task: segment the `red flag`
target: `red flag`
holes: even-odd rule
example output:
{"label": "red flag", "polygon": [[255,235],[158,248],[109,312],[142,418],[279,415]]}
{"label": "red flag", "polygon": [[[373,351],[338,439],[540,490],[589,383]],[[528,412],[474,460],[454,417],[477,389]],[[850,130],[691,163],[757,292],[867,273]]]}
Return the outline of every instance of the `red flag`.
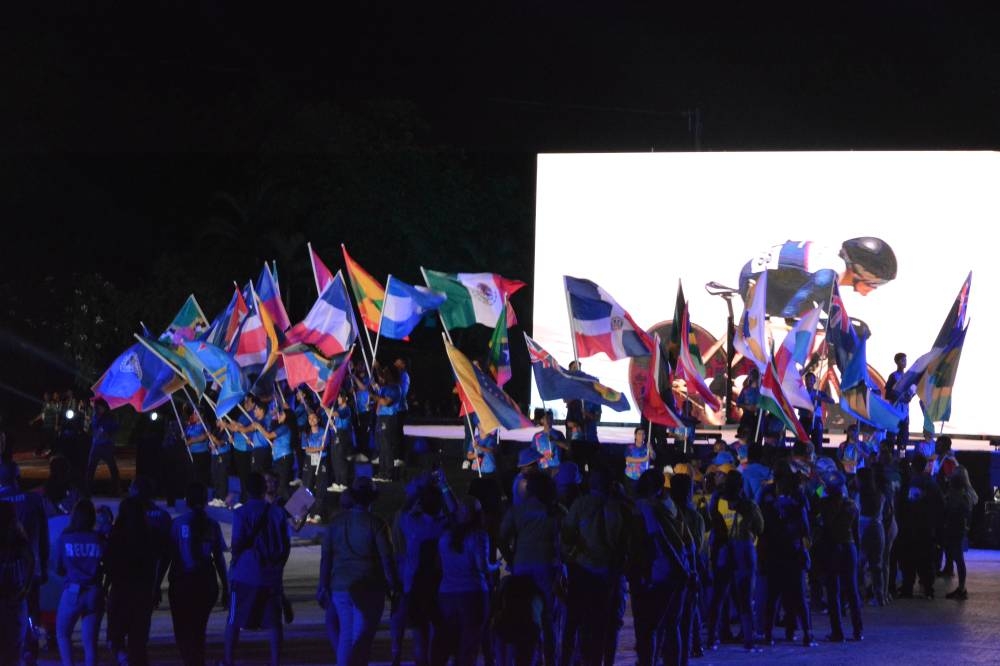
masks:
{"label": "red flag", "polygon": [[335,404],[343,383],[350,367],[350,359],[353,345],[343,360],[341,364],[330,377],[327,382],[322,397],[322,407],[329,408]]}
{"label": "red flag", "polygon": [[334,275],[324,263],[319,256],[311,246],[311,242],[307,244],[309,250],[312,269],[317,289],[317,293],[321,294],[328,284],[333,281]]}
{"label": "red flag", "polygon": [[675,371],[676,376],[685,380],[689,392],[693,392],[704,400],[706,406],[716,411],[721,407],[718,397],[711,392],[695,365],[690,352],[690,337],[689,308],[685,306],[681,321],[680,349],[678,356],[677,367]]}
{"label": "red flag", "polygon": [[655,336],[653,353],[643,392],[639,399],[642,416],[651,422],[673,428],[685,427],[679,416],[669,407],[661,397],[658,380],[661,360],[661,348],[659,336]]}

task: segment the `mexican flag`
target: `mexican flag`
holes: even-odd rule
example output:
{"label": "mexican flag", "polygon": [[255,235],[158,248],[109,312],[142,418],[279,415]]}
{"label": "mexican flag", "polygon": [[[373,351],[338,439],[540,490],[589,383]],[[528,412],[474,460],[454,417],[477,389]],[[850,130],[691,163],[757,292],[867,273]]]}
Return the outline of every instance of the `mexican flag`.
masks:
{"label": "mexican flag", "polygon": [[795,414],[793,409],[782,389],[773,361],[768,363],[761,382],[759,407],[764,410],[780,418],[785,423],[786,427],[794,432],[797,440],[809,442],[810,437]]}
{"label": "mexican flag", "polygon": [[[526,285],[522,282],[505,278],[497,274],[487,273],[460,273],[454,274],[422,269],[427,286],[431,289],[445,294],[448,298],[439,309],[445,327],[449,329],[468,327],[477,323],[494,328],[504,307],[505,299]],[[512,326],[517,323],[512,309],[507,307],[507,325]]]}

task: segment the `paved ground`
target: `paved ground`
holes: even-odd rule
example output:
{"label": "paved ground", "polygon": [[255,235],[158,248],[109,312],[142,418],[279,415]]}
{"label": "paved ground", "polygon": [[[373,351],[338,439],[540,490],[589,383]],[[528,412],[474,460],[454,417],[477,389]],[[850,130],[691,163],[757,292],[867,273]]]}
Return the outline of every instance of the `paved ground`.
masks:
{"label": "paved ground", "polygon": [[[705,665],[743,662],[799,664],[838,664],[850,662],[851,666],[906,662],[923,665],[1000,664],[1000,646],[996,643],[1000,622],[996,615],[1000,606],[1000,551],[973,550],[969,554],[969,601],[956,602],[943,599],[943,594],[951,589],[951,581],[938,580],[938,600],[900,600],[885,608],[865,607],[864,614],[866,640],[862,643],[824,644],[812,650],[780,643],[758,655],[746,655],[738,645],[727,645],[695,662]],[[314,543],[320,531],[308,525],[296,538],[285,577],[287,593],[294,603],[297,618],[287,629],[285,655],[287,664],[330,664],[334,654],[325,639],[322,612],[314,601],[320,554],[319,546]],[[156,665],[171,666],[180,662],[173,640],[169,611],[164,608],[154,614],[150,648],[151,662]],[[266,664],[266,644],[263,634],[244,631],[239,664]],[[209,628],[210,659],[220,658],[224,613],[220,607],[211,617]],[[616,664],[631,665],[635,661],[631,618],[629,614],[622,635],[621,649]],[[372,663],[387,663],[390,657],[386,617],[376,640]],[[829,630],[826,616],[816,614],[813,619],[816,634],[823,637]],[[222,521],[227,539],[231,536],[227,510],[212,510],[214,516]],[[59,664],[57,653],[43,653],[42,664]],[[110,654],[104,650],[101,663],[110,663]],[[116,504],[111,499],[97,503]]]}

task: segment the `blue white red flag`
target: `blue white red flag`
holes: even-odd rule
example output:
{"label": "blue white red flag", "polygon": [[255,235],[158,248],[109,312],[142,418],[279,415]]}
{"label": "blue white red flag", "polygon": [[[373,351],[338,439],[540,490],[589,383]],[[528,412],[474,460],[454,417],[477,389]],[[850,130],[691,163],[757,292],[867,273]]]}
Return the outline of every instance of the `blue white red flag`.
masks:
{"label": "blue white red flag", "polygon": [[357,338],[357,331],[354,322],[353,310],[342,274],[339,270],[333,281],[329,283],[317,300],[304,320],[293,327],[287,332],[288,345],[294,351],[298,351],[297,346],[317,348],[323,355],[329,357],[347,351]]}
{"label": "blue white red flag", "polygon": [[572,333],[574,337],[576,352],[581,359],[603,352],[612,360],[650,355],[653,343],[648,335],[616,301],[612,296],[592,281],[564,275],[564,283],[567,295]]}
{"label": "blue white red flag", "polygon": [[256,293],[264,309],[268,312],[277,330],[282,332],[287,330],[291,325],[280,295],[279,289],[273,273],[265,262],[256,286]]}
{"label": "blue white red flag", "polygon": [[387,281],[378,335],[393,339],[405,339],[420,322],[425,314],[439,308],[446,300],[445,295],[425,287],[412,286],[389,274]]}

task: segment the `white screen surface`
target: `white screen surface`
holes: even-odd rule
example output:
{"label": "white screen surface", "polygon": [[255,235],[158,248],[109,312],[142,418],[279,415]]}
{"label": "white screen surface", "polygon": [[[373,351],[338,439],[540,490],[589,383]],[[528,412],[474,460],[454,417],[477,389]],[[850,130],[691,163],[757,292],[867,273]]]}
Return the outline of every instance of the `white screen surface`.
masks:
{"label": "white screen surface", "polygon": [[[787,153],[752,153],[543,154],[538,156],[534,298],[534,338],[565,367],[573,355],[562,275],[591,279],[605,289],[645,328],[672,318],[678,280],[682,280],[693,321],[719,339],[725,336],[727,310],[722,298],[708,294],[703,286],[711,280],[737,288],[742,265],[766,248],[791,240],[819,242],[838,249],[845,239],[874,235],[890,244],[898,261],[897,278],[863,297],[844,285],[840,291],[849,314],[866,322],[873,332],[868,342],[868,363],[886,377],[893,369],[893,354],[906,351],[911,362],[929,350],[969,270],[973,272],[969,312],[970,325],[954,389],[951,420],[944,429],[949,433],[1000,434],[1000,411],[996,408],[989,376],[992,331],[997,331],[1000,310],[991,306],[1000,285],[1000,256],[996,249],[1000,214],[1000,154],[983,152],[891,152]],[[582,360],[583,370],[628,395],[628,360],[612,362],[601,354]],[[604,412],[603,421],[639,422],[635,405],[629,413]],[[919,430],[922,417],[916,399],[911,403],[911,430]],[[738,295],[733,302],[737,321],[743,308]],[[533,405],[543,405],[533,385]],[[546,404],[559,413],[562,402]]]}

